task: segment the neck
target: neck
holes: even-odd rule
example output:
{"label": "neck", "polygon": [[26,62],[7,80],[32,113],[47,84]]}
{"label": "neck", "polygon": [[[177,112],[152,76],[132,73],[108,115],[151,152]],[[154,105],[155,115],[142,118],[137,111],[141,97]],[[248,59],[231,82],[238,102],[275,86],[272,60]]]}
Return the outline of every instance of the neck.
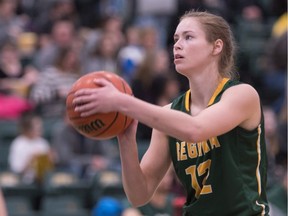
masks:
{"label": "neck", "polygon": [[193,73],[193,75],[189,77],[188,76],[191,93],[191,97],[193,101],[193,107],[194,105],[200,108],[204,108],[208,105],[209,101],[220,82],[221,82],[222,78],[217,70],[205,70],[205,71]]}

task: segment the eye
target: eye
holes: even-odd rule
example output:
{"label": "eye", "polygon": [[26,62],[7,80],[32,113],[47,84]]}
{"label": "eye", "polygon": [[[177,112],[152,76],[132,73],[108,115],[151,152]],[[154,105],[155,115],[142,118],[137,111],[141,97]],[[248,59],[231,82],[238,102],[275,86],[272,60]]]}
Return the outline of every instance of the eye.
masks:
{"label": "eye", "polygon": [[185,38],[186,40],[190,40],[193,39],[193,36],[189,35],[186,35]]}
{"label": "eye", "polygon": [[179,39],[178,38],[174,38],[174,45]]}

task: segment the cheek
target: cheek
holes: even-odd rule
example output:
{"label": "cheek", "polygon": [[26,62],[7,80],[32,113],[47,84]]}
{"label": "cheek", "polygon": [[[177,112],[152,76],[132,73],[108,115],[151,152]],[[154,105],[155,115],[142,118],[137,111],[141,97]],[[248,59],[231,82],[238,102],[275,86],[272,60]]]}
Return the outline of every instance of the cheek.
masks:
{"label": "cheek", "polygon": [[194,48],[189,49],[188,58],[189,58],[189,62],[194,65],[195,64],[201,64],[203,62],[207,61],[207,59],[211,54],[212,51],[210,46],[206,46],[199,44],[199,45],[192,47]]}

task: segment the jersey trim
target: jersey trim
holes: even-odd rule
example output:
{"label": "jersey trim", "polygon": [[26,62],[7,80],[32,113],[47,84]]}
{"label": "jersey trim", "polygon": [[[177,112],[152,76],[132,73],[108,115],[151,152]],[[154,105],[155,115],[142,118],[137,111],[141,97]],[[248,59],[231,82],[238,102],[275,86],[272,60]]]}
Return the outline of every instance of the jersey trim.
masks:
{"label": "jersey trim", "polygon": [[258,128],[258,132],[257,147],[258,158],[258,162],[256,170],[256,175],[258,183],[258,193],[260,196],[261,192],[261,179],[259,167],[260,167],[261,157],[260,139],[261,130],[260,126],[262,125],[259,125]]}
{"label": "jersey trim", "polygon": [[190,111],[190,100],[191,90],[190,89],[186,92],[185,97],[185,107],[186,111]]}
{"label": "jersey trim", "polygon": [[[257,146],[258,162],[256,170],[256,176],[258,184],[258,192],[259,196],[260,196],[262,192],[261,187],[262,189],[261,180],[260,170],[261,154],[261,147],[260,142],[262,129],[261,131],[261,124],[259,124],[258,127],[257,132],[258,130]],[[256,205],[260,206],[263,209],[261,213],[261,216],[263,215],[264,216],[265,214],[265,205],[262,204],[257,201],[259,200],[256,200]]]}
{"label": "jersey trim", "polygon": [[230,79],[226,78],[223,78],[222,80],[217,87],[209,101],[208,106],[212,105],[213,104],[215,99],[217,96],[222,90],[225,85],[228,81]]}
{"label": "jersey trim", "polygon": [[[221,82],[218,85],[212,96],[209,101],[208,105],[206,106],[209,106],[213,104],[215,99],[219,93],[223,90],[223,88],[225,85],[229,80],[228,78],[223,78]],[[185,94],[185,107],[186,111],[190,112],[190,100],[191,90],[189,89]]]}

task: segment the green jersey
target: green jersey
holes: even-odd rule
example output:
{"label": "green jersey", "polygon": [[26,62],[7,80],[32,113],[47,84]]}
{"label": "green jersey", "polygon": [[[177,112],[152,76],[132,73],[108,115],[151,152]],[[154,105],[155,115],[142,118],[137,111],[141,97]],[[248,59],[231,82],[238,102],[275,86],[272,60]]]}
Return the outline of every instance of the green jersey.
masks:
{"label": "green jersey", "polygon": [[[222,135],[210,138],[201,142],[195,143],[188,142],[169,137],[169,143],[171,155],[174,167],[178,177],[186,190],[187,194],[186,202],[183,208],[183,215],[188,216],[236,216],[269,215],[269,209],[266,196],[266,176],[267,162],[266,149],[264,135],[264,121],[262,112],[261,122],[258,127],[250,131],[237,127]],[[185,93],[174,100],[170,108],[190,114],[190,90]],[[239,84],[240,82],[227,79],[223,79],[214,93],[208,105],[212,106],[221,100],[221,96],[225,90],[232,86]],[[217,122],[211,122],[211,124],[217,124]]]}

